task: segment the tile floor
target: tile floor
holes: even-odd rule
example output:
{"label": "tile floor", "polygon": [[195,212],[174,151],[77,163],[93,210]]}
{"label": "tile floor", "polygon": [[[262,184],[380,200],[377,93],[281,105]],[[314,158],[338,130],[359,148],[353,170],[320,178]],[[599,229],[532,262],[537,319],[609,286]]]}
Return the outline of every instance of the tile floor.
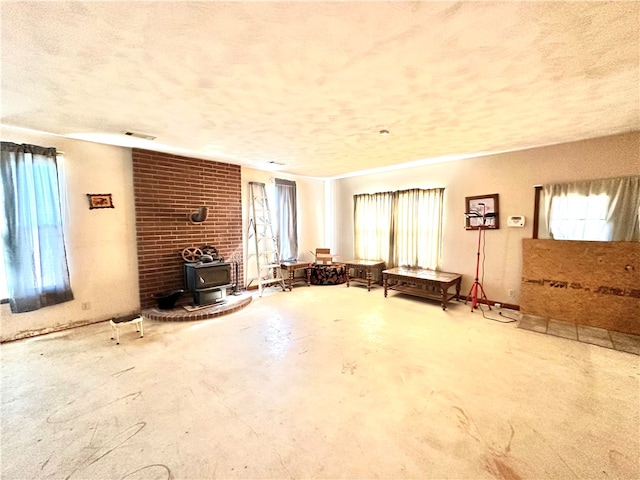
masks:
{"label": "tile floor", "polygon": [[4,480],[41,479],[373,479],[633,479],[640,478],[639,356],[550,335],[537,335],[508,324],[490,321],[461,302],[452,302],[445,313],[435,301],[412,298],[393,291],[386,299],[381,288],[337,285],[294,288],[292,292],[271,292],[236,312],[208,320],[172,322],[145,320],[143,339],[133,329],[121,332],[120,346],[110,340],[110,325],[105,322],[0,345],[0,428],[1,450],[0,477]]}
{"label": "tile floor", "polygon": [[635,335],[612,331],[606,329],[582,325],[578,325],[571,323],[528,314],[519,314],[518,328],[555,336],[608,348],[624,352],[640,355],[640,335]]}

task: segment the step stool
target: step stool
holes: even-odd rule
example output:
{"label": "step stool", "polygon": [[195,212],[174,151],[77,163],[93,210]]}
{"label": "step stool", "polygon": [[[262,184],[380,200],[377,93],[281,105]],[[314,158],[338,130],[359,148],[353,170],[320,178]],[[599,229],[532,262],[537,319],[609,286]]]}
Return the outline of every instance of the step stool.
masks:
{"label": "step stool", "polygon": [[140,332],[140,337],[143,338],[143,317],[139,314],[133,314],[123,317],[115,318],[115,317],[110,320],[111,330],[111,339],[114,340],[114,330],[115,334],[116,344],[119,344],[119,326],[127,324],[134,324],[136,327],[136,331]]}

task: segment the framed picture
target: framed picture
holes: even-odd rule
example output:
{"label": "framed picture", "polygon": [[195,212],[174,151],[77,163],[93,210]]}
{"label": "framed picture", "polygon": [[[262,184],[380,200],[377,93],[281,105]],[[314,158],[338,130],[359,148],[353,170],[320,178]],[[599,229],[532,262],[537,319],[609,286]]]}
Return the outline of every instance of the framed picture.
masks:
{"label": "framed picture", "polygon": [[483,195],[468,197],[465,198],[466,202],[465,219],[465,228],[468,230],[476,230],[480,227],[488,229],[499,229],[499,194],[491,194],[489,195]]}
{"label": "framed picture", "polygon": [[105,208],[114,208],[112,201],[112,194],[87,194],[90,209]]}

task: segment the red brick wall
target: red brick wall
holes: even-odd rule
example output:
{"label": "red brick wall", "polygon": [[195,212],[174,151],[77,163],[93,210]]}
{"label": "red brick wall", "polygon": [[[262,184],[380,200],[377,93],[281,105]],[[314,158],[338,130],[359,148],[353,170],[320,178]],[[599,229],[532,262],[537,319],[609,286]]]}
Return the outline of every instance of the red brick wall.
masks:
{"label": "red brick wall", "polygon": [[[184,282],[182,250],[187,247],[214,246],[227,262],[235,252],[240,255],[239,278],[243,279],[242,240],[241,175],[240,166],[138,149],[132,150],[136,219],[140,298],[141,308],[155,306],[154,293],[180,288],[186,289],[180,303],[184,304],[192,300]],[[200,225],[191,224],[187,217],[203,205],[209,207],[208,219]]]}

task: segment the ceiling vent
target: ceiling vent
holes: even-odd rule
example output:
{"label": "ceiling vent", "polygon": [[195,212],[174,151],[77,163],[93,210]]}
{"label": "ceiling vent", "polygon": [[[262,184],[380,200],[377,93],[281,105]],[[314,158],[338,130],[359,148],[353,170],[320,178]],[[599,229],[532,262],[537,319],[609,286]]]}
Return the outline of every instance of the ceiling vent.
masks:
{"label": "ceiling vent", "polygon": [[158,137],[155,136],[139,133],[128,131],[127,131],[123,133],[128,136],[139,138],[147,140],[154,140]]}

